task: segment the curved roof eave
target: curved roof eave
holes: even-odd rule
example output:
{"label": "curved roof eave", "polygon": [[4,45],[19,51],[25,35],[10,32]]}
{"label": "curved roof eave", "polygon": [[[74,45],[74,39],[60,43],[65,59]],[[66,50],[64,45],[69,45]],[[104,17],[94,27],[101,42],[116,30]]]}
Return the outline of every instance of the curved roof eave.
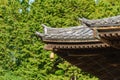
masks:
{"label": "curved roof eave", "polygon": [[95,19],[91,20],[84,18],[79,18],[79,19],[83,25],[84,24],[85,24],[89,27],[101,27],[114,26],[120,26],[120,15],[116,16],[110,17],[109,18]]}

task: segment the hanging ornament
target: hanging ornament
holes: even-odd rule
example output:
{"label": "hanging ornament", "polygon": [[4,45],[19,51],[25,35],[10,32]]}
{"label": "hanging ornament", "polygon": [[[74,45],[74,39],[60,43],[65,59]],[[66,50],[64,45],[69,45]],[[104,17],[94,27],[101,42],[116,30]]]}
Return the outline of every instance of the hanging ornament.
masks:
{"label": "hanging ornament", "polygon": [[52,62],[54,59],[55,54],[52,52],[51,54],[50,52],[50,58]]}

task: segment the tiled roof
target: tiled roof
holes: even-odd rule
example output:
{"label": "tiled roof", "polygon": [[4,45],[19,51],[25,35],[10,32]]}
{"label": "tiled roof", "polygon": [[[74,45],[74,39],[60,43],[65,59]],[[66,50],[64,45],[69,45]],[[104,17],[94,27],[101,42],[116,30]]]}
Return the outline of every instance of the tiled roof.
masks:
{"label": "tiled roof", "polygon": [[44,25],[43,24],[44,28],[44,33],[43,34],[38,32],[35,33],[40,36],[43,40],[94,40],[94,34],[93,30],[92,30],[86,26],[78,26],[66,28],[51,28]]}
{"label": "tiled roof", "polygon": [[85,18],[79,18],[80,21],[84,24],[85,24],[90,27],[99,27],[104,26],[102,27],[109,26],[119,26],[120,24],[120,15],[116,16],[107,18],[98,19],[94,20],[90,20]]}

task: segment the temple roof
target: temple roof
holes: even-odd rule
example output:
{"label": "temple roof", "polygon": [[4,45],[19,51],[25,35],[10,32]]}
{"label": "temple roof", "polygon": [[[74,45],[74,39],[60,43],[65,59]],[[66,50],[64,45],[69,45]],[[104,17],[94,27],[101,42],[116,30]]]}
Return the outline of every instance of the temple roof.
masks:
{"label": "temple roof", "polygon": [[74,65],[82,69],[87,72],[92,73],[92,74],[97,76],[98,77],[102,80],[120,80],[120,40],[120,16],[116,16],[112,17],[94,20],[90,20],[83,18],[79,20],[81,20],[83,24],[80,26],[76,26],[65,28],[52,28],[42,24],[42,25],[44,28],[44,33],[42,33],[36,32],[36,35],[40,37],[42,40],[42,41],[46,43],[45,47],[43,47],[47,50],[51,50],[61,57],[69,62]]}
{"label": "temple roof", "polygon": [[[66,28],[55,28],[49,27],[43,24],[42,25],[44,29],[44,33],[42,33],[36,32],[36,36],[37,35],[41,38],[43,42],[48,43],[50,43],[49,47],[54,47],[52,48],[57,47],[68,48],[69,45],[71,49],[74,45],[74,48],[78,47],[83,46],[82,48],[89,48],[104,47],[105,49],[106,45],[108,47],[113,46],[111,47],[119,48],[119,44],[116,43],[119,43],[120,31],[120,16],[113,16],[115,17],[103,18],[104,19],[89,20],[84,18],[82,19],[81,20],[83,24],[80,26],[74,26]],[[73,45],[70,45],[71,44]]]}
{"label": "temple roof", "polygon": [[107,26],[105,27],[110,26],[119,26],[120,24],[120,15],[117,16],[106,18],[99,19],[91,20],[84,18],[79,18],[80,21],[84,24],[85,24],[90,27],[103,27]]}

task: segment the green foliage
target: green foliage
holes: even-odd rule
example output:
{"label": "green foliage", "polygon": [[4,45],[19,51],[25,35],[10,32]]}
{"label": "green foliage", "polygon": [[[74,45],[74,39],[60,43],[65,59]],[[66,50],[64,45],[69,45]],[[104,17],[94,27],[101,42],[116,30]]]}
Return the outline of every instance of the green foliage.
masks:
{"label": "green foliage", "polygon": [[[112,1],[114,0],[100,0],[100,2],[96,5],[94,1],[95,0],[35,0],[35,2],[34,3],[30,5],[28,4],[28,0],[24,0],[20,4],[19,0],[5,0],[5,2],[0,2],[0,33],[1,31],[0,38],[0,79],[3,80],[70,80],[70,76],[74,76],[79,80],[99,80],[89,74],[85,73],[81,70],[73,66],[67,62],[63,60],[56,55],[54,61],[52,62],[49,57],[50,52],[46,51],[43,49],[44,43],[43,43],[34,35],[35,31],[38,31],[42,32],[43,28],[42,30],[41,24],[45,24],[49,26],[56,27],[63,27],[80,25],[79,20],[78,22],[78,17],[83,17],[91,19],[95,19],[99,18],[108,17],[120,14],[120,1],[118,0]],[[30,7],[30,11],[27,10],[28,7]],[[22,8],[22,12],[18,11]]]}

